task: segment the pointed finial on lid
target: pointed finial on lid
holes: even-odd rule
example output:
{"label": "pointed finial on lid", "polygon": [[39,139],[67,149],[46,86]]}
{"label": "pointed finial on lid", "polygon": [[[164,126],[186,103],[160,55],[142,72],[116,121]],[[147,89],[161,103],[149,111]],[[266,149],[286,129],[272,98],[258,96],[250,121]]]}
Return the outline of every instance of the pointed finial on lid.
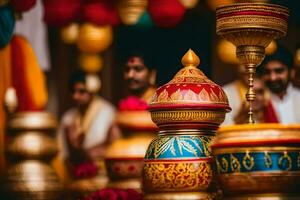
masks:
{"label": "pointed finial on lid", "polygon": [[200,60],[199,58],[192,49],[189,49],[184,56],[183,56],[181,61],[184,67],[188,67],[191,66],[196,67],[200,64]]}

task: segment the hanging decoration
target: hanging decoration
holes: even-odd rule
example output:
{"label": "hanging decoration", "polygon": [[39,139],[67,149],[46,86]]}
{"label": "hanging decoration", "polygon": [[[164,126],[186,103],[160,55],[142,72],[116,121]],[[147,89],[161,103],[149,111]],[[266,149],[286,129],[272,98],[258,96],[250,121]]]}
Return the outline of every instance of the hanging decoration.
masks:
{"label": "hanging decoration", "polygon": [[97,25],[110,25],[114,26],[119,24],[119,16],[116,7],[112,1],[110,0],[104,0],[100,1],[90,2],[83,5],[82,13],[84,21],[93,23]]}
{"label": "hanging decoration", "polygon": [[295,54],[294,59],[294,63],[297,68],[300,68],[300,48],[298,47]]}
{"label": "hanging decoration", "polygon": [[185,9],[183,5],[177,0],[151,0],[150,2],[149,0],[148,10],[151,17],[157,26],[165,28],[170,28],[176,26],[182,19],[185,13]]}
{"label": "hanging decoration", "polygon": [[44,16],[44,20],[48,25],[49,26],[53,26],[60,27],[72,22],[77,21],[79,13],[80,13],[81,5],[81,1],[79,0],[45,0],[43,1],[44,5],[44,8],[45,12]]}
{"label": "hanging decoration", "polygon": [[0,48],[2,48],[8,44],[12,37],[15,25],[15,19],[13,11],[9,5],[4,5],[6,6],[0,7]]}
{"label": "hanging decoration", "polygon": [[15,11],[18,12],[24,12],[29,10],[34,7],[37,1],[38,0],[10,0],[10,3]]}
{"label": "hanging decoration", "polygon": [[223,39],[221,40],[220,40],[217,46],[217,52],[218,56],[222,62],[230,64],[238,65],[238,61],[235,53],[236,49],[236,48],[233,44],[228,41],[224,39]]}
{"label": "hanging decoration", "polygon": [[276,53],[277,48],[277,44],[275,40],[273,40],[265,49],[266,56],[267,55],[272,55],[275,51]]}
{"label": "hanging decoration", "polygon": [[150,28],[154,26],[153,22],[148,12],[146,10],[140,18],[139,18],[138,22],[134,25],[135,27],[144,28]]}
{"label": "hanging decoration", "polygon": [[198,4],[199,0],[179,0],[182,5],[186,8],[189,9],[193,8]]}
{"label": "hanging decoration", "polygon": [[77,43],[77,47],[78,47],[80,51],[87,53],[99,53],[103,51],[108,48],[111,44],[113,40],[113,34],[112,27],[108,25],[104,26],[99,26],[89,23],[84,23],[80,28]]}
{"label": "hanging decoration", "polygon": [[[217,45],[217,52],[218,56],[222,62],[235,65],[239,65],[237,64],[239,63],[236,56],[236,47],[230,42],[224,39],[221,39]],[[266,47],[265,51],[266,55],[271,55],[276,51],[277,47],[277,45],[275,41],[274,40]]]}
{"label": "hanging decoration", "polygon": [[118,9],[120,17],[122,21],[125,25],[133,25],[137,23],[147,8],[148,2],[147,0],[119,0],[118,3]]}
{"label": "hanging decoration", "polygon": [[72,23],[68,25],[63,28],[62,27],[61,34],[61,38],[64,43],[68,44],[72,44],[76,43],[78,37],[79,29],[79,24],[75,23]]}
{"label": "hanging decoration", "polygon": [[103,60],[101,56],[97,54],[88,54],[82,53],[79,57],[79,65],[81,69],[88,73],[96,73],[100,71],[102,69],[103,65]]}

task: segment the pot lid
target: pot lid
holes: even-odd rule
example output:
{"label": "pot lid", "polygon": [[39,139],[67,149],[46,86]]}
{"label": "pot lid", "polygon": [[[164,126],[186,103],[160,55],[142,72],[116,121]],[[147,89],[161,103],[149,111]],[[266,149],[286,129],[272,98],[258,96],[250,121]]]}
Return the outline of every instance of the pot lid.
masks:
{"label": "pot lid", "polygon": [[181,62],[184,67],[177,73],[171,81],[164,85],[158,88],[155,93],[149,106],[149,111],[163,110],[186,109],[220,110],[221,111],[229,112],[231,109],[229,105],[227,97],[225,93],[221,87],[206,77],[204,73],[201,70],[197,68],[200,63],[199,57],[195,54],[193,50],[189,49],[185,55],[182,58]]}

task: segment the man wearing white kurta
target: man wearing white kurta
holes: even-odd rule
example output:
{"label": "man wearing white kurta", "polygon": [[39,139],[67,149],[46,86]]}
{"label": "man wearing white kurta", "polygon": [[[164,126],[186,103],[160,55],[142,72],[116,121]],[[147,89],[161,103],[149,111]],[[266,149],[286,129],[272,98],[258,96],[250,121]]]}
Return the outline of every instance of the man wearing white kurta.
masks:
{"label": "man wearing white kurta", "polygon": [[[58,137],[59,149],[60,153],[55,166],[60,176],[66,184],[74,177],[79,178],[74,169],[81,167],[87,163],[97,166],[99,170],[103,170],[101,166],[98,165],[105,155],[106,148],[111,142],[119,137],[118,133],[112,130],[115,118],[115,109],[110,103],[102,98],[95,95],[100,85],[94,77],[88,76],[82,72],[77,72],[72,77],[70,83],[70,88],[72,92],[72,98],[75,104],[75,106],[69,110],[63,115],[57,137]],[[69,174],[71,173],[73,168],[73,174]]]}
{"label": "man wearing white kurta", "polygon": [[291,80],[294,77],[295,73],[294,69],[292,68],[293,64],[293,57],[291,53],[287,50],[281,47],[272,55],[267,57],[261,67],[263,78],[267,86],[271,92],[271,100],[277,115],[279,122],[286,124],[291,124],[300,123],[300,113],[298,110],[300,107],[300,90],[292,85]]}

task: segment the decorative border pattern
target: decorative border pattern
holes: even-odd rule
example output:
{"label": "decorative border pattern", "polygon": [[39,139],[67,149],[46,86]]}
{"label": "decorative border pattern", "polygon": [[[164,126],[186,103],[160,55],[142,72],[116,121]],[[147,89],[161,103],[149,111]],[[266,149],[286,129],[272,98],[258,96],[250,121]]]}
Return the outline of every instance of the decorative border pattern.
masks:
{"label": "decorative border pattern", "polygon": [[165,163],[161,162],[146,162],[144,166],[144,180],[144,188],[146,192],[150,192],[157,191],[161,192],[168,191],[192,191],[207,190],[212,180],[212,176],[213,172],[210,164],[202,161],[189,163],[183,162]]}
{"label": "decorative border pattern", "polygon": [[300,172],[300,151],[269,151],[255,152],[245,151],[247,152],[235,153],[229,153],[216,155],[215,159],[217,167],[217,171],[219,174],[234,173],[261,172],[284,172],[288,171],[293,172]]}
{"label": "decorative border pattern", "polygon": [[245,29],[252,28],[259,28],[276,31],[280,32],[283,35],[285,35],[287,31],[287,22],[284,20],[268,16],[260,16],[247,15],[243,16],[235,16],[223,18],[218,20],[217,26],[217,30],[218,32],[222,32],[243,28],[247,28]]}
{"label": "decorative border pattern", "polygon": [[272,35],[281,34],[281,36],[285,35],[287,31],[287,24],[289,13],[288,9],[284,7],[271,4],[264,4],[246,3],[241,4],[236,4],[228,6],[224,6],[217,9],[217,33],[222,35],[222,34],[236,30],[246,29],[250,29],[254,32],[259,29],[263,29],[270,33],[269,37]]}
{"label": "decorative border pattern", "polygon": [[223,104],[228,106],[228,100],[226,95],[222,89],[218,85],[200,84],[194,84],[188,83],[190,84],[172,84],[161,87],[155,94],[152,99],[150,106],[150,109],[154,105],[159,104],[180,103],[178,102],[187,103],[187,102],[191,103],[193,102],[199,104],[205,103],[218,104]]}
{"label": "decorative border pattern", "polygon": [[173,123],[185,123],[183,122],[190,123],[206,123],[208,122],[214,124],[219,124],[223,122],[225,118],[225,111],[202,110],[174,110],[172,111],[152,111],[151,114],[152,120],[158,125],[164,124],[172,122]]}
{"label": "decorative border pattern", "polygon": [[185,159],[192,158],[205,158],[209,157],[211,153],[210,150],[210,144],[213,136],[192,136],[183,135],[179,136],[161,136],[157,139],[153,140],[149,147],[145,156],[145,159],[180,159],[187,158]]}

